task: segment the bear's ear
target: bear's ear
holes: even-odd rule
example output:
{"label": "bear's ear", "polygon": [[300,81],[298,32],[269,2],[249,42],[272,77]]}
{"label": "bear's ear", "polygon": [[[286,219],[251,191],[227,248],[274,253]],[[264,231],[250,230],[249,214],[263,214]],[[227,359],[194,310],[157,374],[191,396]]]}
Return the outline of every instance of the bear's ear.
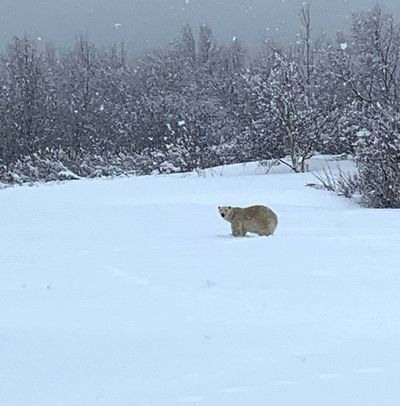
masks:
{"label": "bear's ear", "polygon": [[228,209],[231,209],[233,207],[229,206],[228,205]]}
{"label": "bear's ear", "polygon": [[221,208],[219,205],[218,207],[219,211]]}

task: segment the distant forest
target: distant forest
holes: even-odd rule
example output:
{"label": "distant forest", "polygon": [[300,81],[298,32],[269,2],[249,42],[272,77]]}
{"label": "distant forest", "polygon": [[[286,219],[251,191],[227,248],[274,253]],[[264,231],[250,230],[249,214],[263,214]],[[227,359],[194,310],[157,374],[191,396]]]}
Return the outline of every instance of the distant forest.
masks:
{"label": "distant forest", "polygon": [[98,49],[86,37],[80,37],[72,48],[62,52],[49,44],[43,51],[27,36],[14,38],[0,56],[0,182],[7,184],[129,174],[147,174],[191,171],[224,164],[252,161],[282,160],[295,172],[307,171],[307,159],[316,154],[345,154],[353,156],[359,173],[341,181],[337,191],[345,190],[345,195],[361,194],[364,205],[372,207],[400,207],[400,25],[379,7],[354,15],[350,33],[340,33],[333,39],[312,37],[312,10],[305,4],[299,11],[299,34],[293,42],[284,46],[268,41],[260,45],[256,57],[252,57],[237,37],[229,46],[221,46],[215,41],[211,27],[202,24],[198,30],[187,25],[168,47],[148,51],[135,61],[127,55],[122,44],[108,49]]}

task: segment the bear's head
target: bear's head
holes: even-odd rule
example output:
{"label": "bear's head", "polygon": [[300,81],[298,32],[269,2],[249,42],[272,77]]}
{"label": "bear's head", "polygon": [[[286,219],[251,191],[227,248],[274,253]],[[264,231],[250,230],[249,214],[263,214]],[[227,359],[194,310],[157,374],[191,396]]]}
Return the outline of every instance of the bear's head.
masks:
{"label": "bear's head", "polygon": [[221,216],[222,217],[229,222],[230,214],[233,208],[230,206],[219,206],[218,209]]}

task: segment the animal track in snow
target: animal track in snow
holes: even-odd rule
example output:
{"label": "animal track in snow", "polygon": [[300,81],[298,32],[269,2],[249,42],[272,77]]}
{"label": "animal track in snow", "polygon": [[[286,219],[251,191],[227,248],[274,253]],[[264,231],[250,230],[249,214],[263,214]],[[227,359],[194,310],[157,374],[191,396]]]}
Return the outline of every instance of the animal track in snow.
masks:
{"label": "animal track in snow", "polygon": [[134,282],[136,285],[141,286],[149,286],[150,284],[149,280],[145,278],[138,277],[130,274],[122,269],[107,265],[103,266],[116,276],[126,280]]}
{"label": "animal track in snow", "polygon": [[211,288],[217,285],[216,284],[216,283],[210,280],[205,280],[204,283],[207,288]]}

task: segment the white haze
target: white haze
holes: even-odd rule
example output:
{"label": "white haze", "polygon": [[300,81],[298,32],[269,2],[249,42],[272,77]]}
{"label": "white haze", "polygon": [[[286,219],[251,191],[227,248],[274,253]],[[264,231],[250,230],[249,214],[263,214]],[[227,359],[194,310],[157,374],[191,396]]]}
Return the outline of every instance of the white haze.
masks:
{"label": "white haze", "polygon": [[[234,36],[240,38],[249,46],[255,46],[268,36],[283,41],[293,39],[298,29],[297,11],[301,2],[297,0],[72,0],[0,0],[0,48],[4,46],[13,36],[27,33],[33,38],[39,38],[42,43],[53,42],[60,46],[66,46],[72,43],[78,34],[88,34],[96,44],[105,45],[123,40],[130,51],[139,52],[147,48],[161,46],[178,35],[183,24],[188,23],[197,26],[202,23],[208,23],[214,29],[217,39],[221,42],[227,42]],[[340,30],[345,30],[350,26],[351,16],[354,11],[371,8],[377,0],[319,0],[312,2],[314,33],[318,34],[323,31],[331,35]],[[379,3],[388,11],[400,17],[400,6],[398,0],[383,0]]]}

